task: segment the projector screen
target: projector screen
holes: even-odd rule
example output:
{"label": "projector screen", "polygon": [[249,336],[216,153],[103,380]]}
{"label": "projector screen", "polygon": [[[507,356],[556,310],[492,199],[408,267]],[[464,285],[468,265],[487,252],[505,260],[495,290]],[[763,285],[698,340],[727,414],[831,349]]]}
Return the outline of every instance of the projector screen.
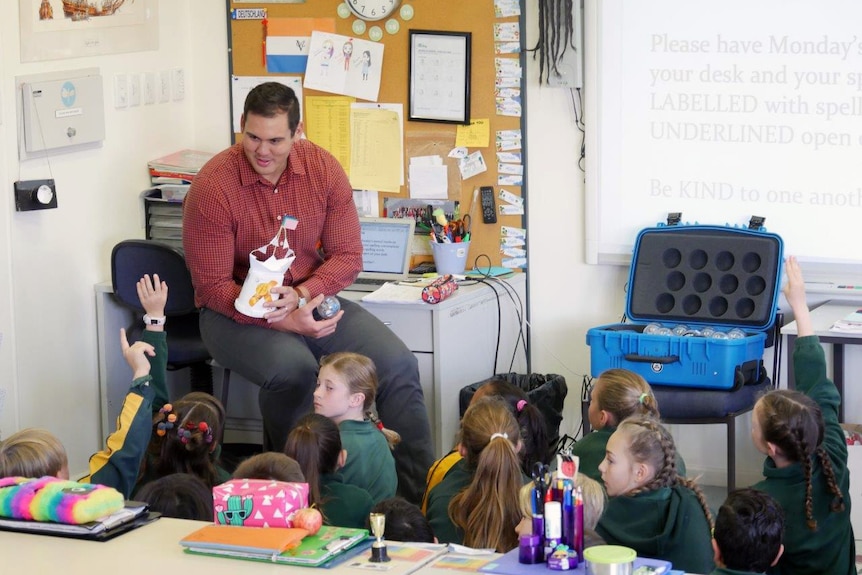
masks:
{"label": "projector screen", "polygon": [[764,216],[766,229],[783,237],[786,254],[795,254],[827,276],[862,273],[862,27],[862,1],[828,0],[818,3],[795,0],[729,0],[722,2],[695,0],[585,0],[586,75],[586,258],[589,263],[627,263],[638,231],[666,220],[668,212],[681,212],[683,223],[747,225],[751,216]]}

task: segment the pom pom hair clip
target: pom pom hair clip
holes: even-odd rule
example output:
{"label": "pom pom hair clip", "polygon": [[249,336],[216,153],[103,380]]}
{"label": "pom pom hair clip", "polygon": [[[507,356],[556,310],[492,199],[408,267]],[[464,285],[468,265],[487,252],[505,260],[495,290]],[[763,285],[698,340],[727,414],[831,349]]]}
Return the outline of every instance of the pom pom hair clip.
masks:
{"label": "pom pom hair clip", "polygon": [[172,405],[168,403],[159,409],[159,413],[160,421],[157,422],[156,429],[156,434],[159,436],[165,436],[168,431],[174,428],[174,424],[176,420],[176,414],[172,413]]}

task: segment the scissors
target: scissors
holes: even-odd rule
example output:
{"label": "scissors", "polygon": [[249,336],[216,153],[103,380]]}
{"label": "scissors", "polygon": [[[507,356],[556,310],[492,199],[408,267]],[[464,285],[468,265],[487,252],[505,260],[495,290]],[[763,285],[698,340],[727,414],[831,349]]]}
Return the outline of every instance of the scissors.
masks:
{"label": "scissors", "polygon": [[471,235],[472,219],[471,215],[466,214],[461,218],[462,236],[462,241],[469,241]]}

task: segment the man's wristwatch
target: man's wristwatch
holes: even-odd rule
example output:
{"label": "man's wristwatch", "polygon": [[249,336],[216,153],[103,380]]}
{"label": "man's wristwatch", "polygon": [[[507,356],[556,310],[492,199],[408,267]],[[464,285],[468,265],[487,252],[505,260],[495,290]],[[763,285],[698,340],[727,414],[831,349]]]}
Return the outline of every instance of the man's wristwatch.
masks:
{"label": "man's wristwatch", "polygon": [[145,325],[149,325],[160,326],[166,323],[166,316],[158,317],[151,316],[148,314],[144,314],[143,319]]}
{"label": "man's wristwatch", "polygon": [[307,301],[306,298],[301,295],[298,297],[297,308],[298,309],[306,305]]}

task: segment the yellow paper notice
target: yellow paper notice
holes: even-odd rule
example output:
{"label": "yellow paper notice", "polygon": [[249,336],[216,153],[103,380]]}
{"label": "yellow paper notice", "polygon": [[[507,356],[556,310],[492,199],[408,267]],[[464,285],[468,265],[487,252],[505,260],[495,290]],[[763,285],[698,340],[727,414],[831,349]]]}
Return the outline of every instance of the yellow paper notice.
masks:
{"label": "yellow paper notice", "polygon": [[469,125],[457,125],[455,146],[459,147],[484,148],[489,146],[490,138],[490,124],[489,119],[475,119],[470,121]]}

